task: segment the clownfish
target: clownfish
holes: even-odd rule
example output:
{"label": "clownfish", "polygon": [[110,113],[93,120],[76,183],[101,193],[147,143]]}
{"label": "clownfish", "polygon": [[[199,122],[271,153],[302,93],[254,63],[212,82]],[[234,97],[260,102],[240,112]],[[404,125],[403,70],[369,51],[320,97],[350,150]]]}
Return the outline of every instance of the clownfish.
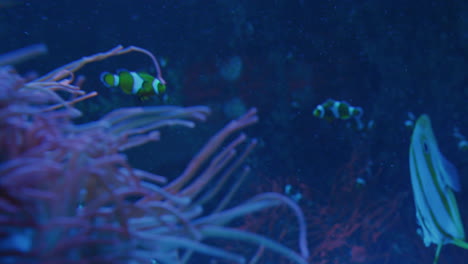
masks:
{"label": "clownfish", "polygon": [[141,72],[120,71],[116,74],[114,74],[107,72],[102,73],[100,77],[101,82],[107,87],[111,88],[115,87],[119,87],[124,93],[129,94],[133,94],[138,96],[140,100],[146,100],[153,96],[158,95],[156,96],[164,97],[166,92],[166,86],[164,82],[157,78],[149,74]]}
{"label": "clownfish", "polygon": [[363,110],[361,107],[353,106],[345,101],[339,101],[331,99],[327,99],[323,104],[317,105],[313,111],[313,115],[318,118],[326,120],[330,122],[336,120],[354,120],[354,122],[350,125],[359,131],[371,129],[373,128],[374,124],[373,120],[370,120],[366,125],[362,122],[361,118],[363,114]]}
{"label": "clownfish", "polygon": [[343,120],[347,120],[353,118],[359,119],[363,112],[362,108],[358,107],[352,106],[348,103],[344,101],[337,101],[332,99],[328,99],[322,104],[316,106],[313,112],[313,115],[319,118],[331,121],[338,119]]}

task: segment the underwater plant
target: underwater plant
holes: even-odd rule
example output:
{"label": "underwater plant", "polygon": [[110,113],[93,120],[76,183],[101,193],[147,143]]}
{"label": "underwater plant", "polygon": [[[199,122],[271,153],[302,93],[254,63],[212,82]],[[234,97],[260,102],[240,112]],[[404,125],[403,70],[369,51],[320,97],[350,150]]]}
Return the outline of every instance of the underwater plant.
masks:
{"label": "underwater plant", "polygon": [[[197,253],[237,263],[247,263],[246,257],[211,243],[210,239],[234,240],[253,245],[257,252],[271,250],[297,263],[307,263],[308,254],[304,216],[296,203],[285,196],[275,193],[260,194],[243,203],[229,207],[240,185],[251,170],[244,162],[257,143],[239,131],[259,121],[253,108],[241,117],[229,123],[211,138],[186,166],[181,175],[172,180],[159,175],[132,167],[123,151],[153,141],[160,140],[160,128],[170,126],[194,127],[196,121],[205,121],[211,110],[204,106],[187,107],[167,106],[133,107],[116,109],[94,122],[75,124],[72,119],[82,114],[73,104],[97,95],[94,91],[86,94],[75,81],[74,73],[89,63],[134,51],[149,55],[157,67],[157,61],[148,51],[135,47],[124,48],[120,46],[109,51],[80,59],[57,69],[44,76],[29,82],[8,66],[0,69],[0,263],[187,263]],[[228,226],[232,221],[254,212],[279,205],[287,205],[296,216],[299,224],[298,252],[266,237]],[[254,263],[259,256],[254,254],[250,263]]]}

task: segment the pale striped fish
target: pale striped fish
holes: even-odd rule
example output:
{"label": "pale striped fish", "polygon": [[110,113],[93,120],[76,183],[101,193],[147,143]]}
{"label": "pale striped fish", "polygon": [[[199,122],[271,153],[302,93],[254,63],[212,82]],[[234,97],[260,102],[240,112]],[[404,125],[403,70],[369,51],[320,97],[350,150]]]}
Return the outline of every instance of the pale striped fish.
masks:
{"label": "pale striped fish", "polygon": [[409,153],[409,158],[411,178],[416,209],[416,214],[422,237],[426,246],[428,246],[432,243],[437,245],[434,263],[437,263],[442,245],[451,243],[463,248],[468,249],[468,244],[465,240],[465,235],[456,200],[453,191],[460,191],[460,185],[456,168],[441,154],[435,137],[432,130],[430,119],[427,115],[422,115],[417,121],[412,135]]}

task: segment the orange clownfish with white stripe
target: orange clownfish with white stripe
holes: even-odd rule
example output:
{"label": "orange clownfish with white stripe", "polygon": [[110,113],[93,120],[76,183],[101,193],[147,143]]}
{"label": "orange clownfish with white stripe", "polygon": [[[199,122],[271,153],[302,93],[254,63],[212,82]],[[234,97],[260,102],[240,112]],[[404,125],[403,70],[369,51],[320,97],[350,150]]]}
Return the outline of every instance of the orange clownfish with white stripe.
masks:
{"label": "orange clownfish with white stripe", "polygon": [[158,96],[162,98],[166,97],[166,87],[165,83],[158,78],[146,73],[142,72],[132,72],[123,70],[118,72],[114,74],[107,72],[102,73],[100,77],[101,81],[105,86],[110,88],[117,87],[121,89],[124,93],[129,94],[133,94],[137,96],[141,100],[146,100],[153,96]]}

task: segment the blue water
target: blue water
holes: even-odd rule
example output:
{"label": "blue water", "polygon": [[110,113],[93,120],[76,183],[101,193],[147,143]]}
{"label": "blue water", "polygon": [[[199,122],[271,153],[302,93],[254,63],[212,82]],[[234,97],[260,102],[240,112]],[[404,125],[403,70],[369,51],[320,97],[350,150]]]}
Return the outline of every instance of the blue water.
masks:
{"label": "blue water", "polygon": [[[299,203],[308,215],[318,215],[320,208],[329,206],[333,212],[321,224],[329,227],[336,223],[344,224],[351,219],[350,214],[335,212],[340,208],[358,207],[369,208],[362,216],[376,212],[375,202],[394,207],[393,217],[369,233],[383,233],[373,240],[372,235],[360,230],[347,237],[347,244],[314,259],[314,263],[320,259],[326,263],[431,263],[435,246],[426,249],[418,235],[407,159],[411,133],[404,125],[409,113],[430,115],[441,150],[459,171],[462,190],[457,196],[460,211],[466,229],[468,221],[468,152],[457,148],[458,140],[452,136],[454,127],[468,137],[468,3],[463,1],[297,1],[291,0],[257,1],[210,0],[158,1],[33,0],[0,4],[0,53],[37,43],[45,43],[50,53],[16,66],[20,73],[35,71],[41,74],[80,57],[111,49],[117,45],[135,45],[148,49],[156,55],[163,67],[163,74],[168,83],[169,104],[185,105],[209,105],[214,112],[205,130],[195,133],[201,139],[185,141],[194,152],[204,138],[198,134],[208,134],[252,106],[259,109],[260,123],[248,130],[249,135],[260,139],[261,143],[249,161],[254,168],[243,200],[260,190],[269,191],[273,182],[278,183],[278,192],[287,184],[292,184],[299,192],[307,193]],[[107,89],[99,82],[100,72],[124,69],[155,73],[150,60],[141,54],[130,54],[87,66],[80,72],[88,78],[83,87],[85,91],[98,91],[104,99],[96,99],[79,105],[90,119],[95,119],[114,108],[125,106],[162,104],[157,99],[142,102],[131,96]],[[328,122],[312,116],[312,110],[328,98],[347,102],[364,110],[363,121],[375,123],[371,128],[358,131],[349,126],[349,121]],[[137,167],[168,174],[178,170],[176,162],[190,158],[170,151],[155,160],[143,150],[134,150],[129,161]],[[440,263],[468,263],[468,252],[450,244],[442,249]],[[354,245],[368,248],[367,257],[361,262],[352,262],[351,253]],[[318,247],[325,233],[311,233],[310,248]],[[317,221],[308,228],[318,229]],[[366,183],[354,185],[358,178]]]}

